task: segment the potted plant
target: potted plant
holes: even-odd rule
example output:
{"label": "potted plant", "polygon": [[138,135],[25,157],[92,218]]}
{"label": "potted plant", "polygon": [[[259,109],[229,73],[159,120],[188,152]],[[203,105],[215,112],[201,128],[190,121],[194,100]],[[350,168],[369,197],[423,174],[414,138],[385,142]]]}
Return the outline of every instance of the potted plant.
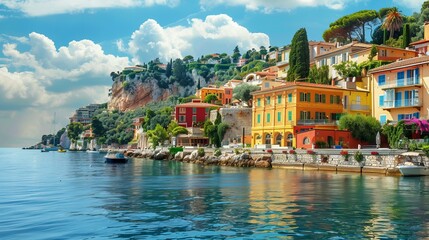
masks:
{"label": "potted plant", "polygon": [[356,162],[358,162],[361,167],[362,167],[364,163],[363,160],[364,162],[364,158],[363,154],[359,151],[356,151],[354,154],[354,158]]}
{"label": "potted plant", "polygon": [[341,150],[340,154],[344,159],[344,161],[348,161],[349,155],[348,151],[344,150]]}

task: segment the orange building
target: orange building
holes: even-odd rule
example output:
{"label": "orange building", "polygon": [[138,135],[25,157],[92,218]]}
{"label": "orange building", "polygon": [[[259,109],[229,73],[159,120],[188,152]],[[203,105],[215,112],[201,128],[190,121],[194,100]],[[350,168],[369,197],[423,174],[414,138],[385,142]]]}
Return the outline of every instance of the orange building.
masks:
{"label": "orange building", "polygon": [[198,90],[197,91],[196,96],[202,100],[204,101],[204,100],[206,96],[211,94],[216,95],[219,101],[219,103],[223,105],[230,104],[232,100],[233,94],[233,88],[231,87],[225,87],[223,86],[219,87],[211,86],[207,86],[209,87],[204,87]]}
{"label": "orange building", "polygon": [[315,129],[308,131],[297,134],[297,148],[311,149],[313,146],[316,147],[318,142],[328,143],[332,146],[338,146],[346,148],[358,148],[359,141],[353,138],[350,131],[338,130],[330,130]]}

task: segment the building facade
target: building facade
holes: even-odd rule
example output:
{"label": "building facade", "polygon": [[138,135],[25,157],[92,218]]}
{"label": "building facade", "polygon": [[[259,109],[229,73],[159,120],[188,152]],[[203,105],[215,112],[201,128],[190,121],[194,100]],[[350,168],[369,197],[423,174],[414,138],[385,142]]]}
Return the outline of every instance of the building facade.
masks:
{"label": "building facade", "polygon": [[373,69],[369,71],[372,77],[372,86],[373,110],[372,115],[383,124],[388,120],[395,122],[405,119],[418,118],[428,118],[429,96],[427,89],[427,85],[429,82],[429,56],[422,56],[414,58],[399,61]]}
{"label": "building facade", "polygon": [[175,106],[175,110],[173,114],[174,118],[179,125],[188,128],[196,126],[194,125],[203,124],[209,117],[211,108],[219,108],[219,106],[217,105],[202,102],[201,99],[192,99],[192,102],[187,103],[179,104]]}

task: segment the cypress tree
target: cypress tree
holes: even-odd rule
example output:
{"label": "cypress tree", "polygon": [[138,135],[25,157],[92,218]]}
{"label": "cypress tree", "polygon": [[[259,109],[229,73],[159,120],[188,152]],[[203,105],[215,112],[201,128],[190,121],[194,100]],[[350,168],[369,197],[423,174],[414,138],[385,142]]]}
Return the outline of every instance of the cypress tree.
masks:
{"label": "cypress tree", "polygon": [[410,30],[410,25],[408,23],[404,25],[403,28],[402,47],[401,45],[401,47],[405,49],[407,47],[408,47],[411,41]]}
{"label": "cypress tree", "polygon": [[290,67],[288,71],[287,76],[288,81],[293,81],[298,78],[307,78],[309,74],[310,66],[309,47],[308,43],[307,34],[305,28],[300,28],[295,34],[292,40],[291,45],[291,49],[289,57],[289,65]]}

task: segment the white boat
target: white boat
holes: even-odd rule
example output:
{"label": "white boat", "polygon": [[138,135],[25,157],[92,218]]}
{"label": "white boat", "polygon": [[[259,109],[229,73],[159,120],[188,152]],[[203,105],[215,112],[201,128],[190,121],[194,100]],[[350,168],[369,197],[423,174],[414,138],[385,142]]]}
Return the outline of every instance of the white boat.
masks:
{"label": "white boat", "polygon": [[399,158],[400,162],[397,167],[403,176],[425,176],[429,175],[429,166],[425,166],[423,159],[423,155],[421,153],[417,152],[408,152],[400,154]]}
{"label": "white boat", "polygon": [[126,163],[128,162],[128,158],[122,153],[114,152],[109,152],[104,156],[105,158],[105,162],[108,163]]}

